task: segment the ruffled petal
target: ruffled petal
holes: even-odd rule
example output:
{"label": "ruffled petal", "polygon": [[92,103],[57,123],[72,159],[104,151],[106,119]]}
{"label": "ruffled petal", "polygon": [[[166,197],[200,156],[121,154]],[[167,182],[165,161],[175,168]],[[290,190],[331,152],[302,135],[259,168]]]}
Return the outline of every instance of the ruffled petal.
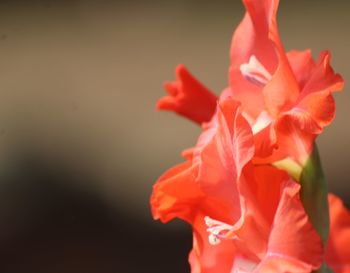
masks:
{"label": "ruffled petal", "polygon": [[267,257],[274,256],[284,258],[288,261],[299,261],[307,265],[313,269],[317,269],[321,266],[323,251],[322,242],[320,237],[309,221],[308,217],[302,204],[299,195],[300,189],[300,185],[290,180],[283,188],[280,202],[274,219],[274,223],[271,232],[268,246]]}
{"label": "ruffled petal", "polygon": [[254,155],[253,137],[248,122],[243,118],[239,112],[239,103],[229,98],[219,103],[216,119],[201,135],[195,148],[186,152],[185,155],[189,160],[186,162],[178,165],[166,172],[158,181],[155,186],[151,199],[154,217],[165,222],[177,217],[185,220],[191,222],[196,212],[201,211],[217,219],[234,223],[243,217],[244,208],[241,204],[241,199],[238,187],[238,182],[242,169]]}
{"label": "ruffled petal", "polygon": [[[244,225],[237,233],[239,240],[236,244],[237,248],[237,252],[233,267],[231,272],[252,273],[264,273],[268,272],[275,273],[309,273],[313,270],[318,269],[322,263],[323,253],[322,241],[310,222],[299,197],[300,189],[300,185],[291,180],[284,171],[279,171],[272,167],[262,166],[255,169],[255,181],[250,177],[248,181],[251,193],[249,197],[246,194],[247,206],[247,211]],[[257,256],[259,260],[254,259],[246,252],[246,248]],[[265,241],[260,239],[265,235]]]}
{"label": "ruffled petal", "polygon": [[271,229],[275,215],[281,196],[281,190],[287,178],[288,178],[285,172],[267,165],[257,167],[250,164],[244,169],[240,184],[241,184],[241,193],[244,197],[246,209],[244,225],[239,230],[235,232],[239,239],[237,243],[240,249],[240,254],[246,256],[253,253],[260,261],[265,256]]}
{"label": "ruffled petal", "polygon": [[317,91],[328,90],[331,92],[340,91],[344,86],[344,82],[341,75],[334,73],[334,71],[330,65],[330,54],[327,50],[320,53],[317,63],[309,76],[309,78],[304,87],[301,94],[301,97],[305,97],[309,94]]}
{"label": "ruffled petal", "polygon": [[308,133],[313,134],[320,134],[325,126],[329,125],[332,121],[335,115],[335,102],[331,93],[327,90],[323,91],[315,92],[305,97],[291,110],[283,114],[281,119],[281,124],[285,123],[286,121],[295,123],[296,126],[301,130]]}
{"label": "ruffled petal", "polygon": [[343,88],[343,80],[339,74],[335,74],[329,63],[330,56],[328,52],[325,51],[321,53],[317,64],[313,61],[310,49],[302,52],[292,51],[288,53],[288,57],[294,72],[298,80],[299,86],[302,91],[295,106],[289,111],[288,111],[282,115],[287,115],[297,123],[300,129],[313,134],[320,134],[325,126],[329,125],[333,119],[335,114],[335,103],[331,93]]}
{"label": "ruffled petal", "polygon": [[329,194],[328,197],[330,212],[330,235],[326,250],[325,260],[329,267],[336,273],[350,273],[350,211],[346,208],[341,200],[336,196],[332,194]]}
{"label": "ruffled petal", "polygon": [[[329,91],[327,90],[320,92],[315,92],[305,97],[294,107],[292,109],[281,114],[274,124],[274,131],[276,134],[276,144],[277,149],[274,152],[273,156],[264,159],[263,162],[275,162],[283,159],[287,157],[291,158],[302,165],[311,153],[314,141],[319,134],[323,131],[324,127],[331,123],[335,115],[335,103],[333,97]],[[270,140],[271,136],[267,139]]]}
{"label": "ruffled petal", "polygon": [[319,56],[317,63],[313,60],[312,55],[310,50],[300,51],[294,50],[287,53],[287,57],[290,64],[292,68],[294,74],[298,82],[301,93],[299,99],[299,101],[310,94],[316,92],[323,92],[326,90],[331,93],[342,89],[344,85],[344,82],[341,75],[335,73],[330,64],[330,53],[327,51],[322,51]]}
{"label": "ruffled petal", "polygon": [[167,110],[176,112],[178,114],[188,118],[193,121],[199,124],[210,120],[215,111],[217,97],[208,89],[192,76],[185,66],[179,65],[176,69],[177,80],[174,82],[166,83],[164,86],[169,95],[160,99],[157,103],[157,110]]}
{"label": "ruffled petal", "polygon": [[300,261],[289,257],[285,257],[277,254],[269,254],[257,267],[252,261],[244,259],[236,259],[234,267],[232,273],[309,273],[313,270],[311,266]]}
{"label": "ruffled petal", "polygon": [[[268,255],[265,259],[252,273],[310,273],[313,267],[309,265],[298,260],[288,257],[284,257],[283,255],[275,254],[268,254]],[[242,273],[247,273],[243,271]]]}
{"label": "ruffled petal", "polygon": [[212,199],[216,206],[216,210],[224,212],[228,218],[220,219],[234,223],[242,216],[242,208],[240,205],[240,198],[238,182],[243,167],[250,161],[254,154],[254,144],[251,129],[248,123],[239,112],[239,108],[240,104],[231,99],[227,99],[219,103],[217,115],[217,122],[213,124],[215,127],[207,130],[211,131],[212,139],[207,138],[207,143],[200,152],[197,159],[200,165],[198,180],[203,191]]}
{"label": "ruffled petal", "polygon": [[263,0],[259,1],[247,0],[243,1],[247,11],[242,21],[234,33],[231,45],[231,69],[239,69],[242,63],[248,63],[250,57],[255,56],[267,69],[270,72],[275,71],[278,61],[273,44],[269,38],[269,32],[273,29],[277,27],[274,22],[275,20],[279,1],[275,0]]}
{"label": "ruffled petal", "polygon": [[281,47],[279,50],[279,65],[275,73],[272,78],[263,89],[264,99],[266,109],[271,116],[275,118],[282,112],[288,110],[293,106],[297,99],[299,95],[299,88],[293,73],[292,72],[284,52]]}
{"label": "ruffled petal", "polygon": [[201,199],[205,197],[199,186],[195,181],[197,175],[198,169],[191,161],[187,161],[172,168],[166,172],[161,176],[153,187],[153,191],[150,202],[151,202],[152,212],[154,219],[159,219],[163,222],[167,222],[177,217],[182,219],[191,223],[198,209],[197,205]]}
{"label": "ruffled petal", "polygon": [[[277,30],[276,15],[279,1],[275,0],[264,0],[260,1],[244,0],[247,12],[244,18],[234,34],[231,47],[231,64],[229,77],[230,79],[230,84],[234,97],[242,102],[244,111],[246,111],[255,119],[264,108],[274,117],[281,111],[289,108],[297,99],[299,92],[299,88],[286,56]],[[242,74],[242,65],[249,63],[252,57],[263,65],[264,74],[269,73],[273,75],[271,79],[267,79],[267,83],[262,92],[261,87],[251,83]]]}
{"label": "ruffled petal", "polygon": [[329,64],[329,55],[325,53],[321,54],[318,64],[314,63],[309,51],[301,52],[294,51],[289,53],[289,58],[294,57],[298,59],[292,62],[293,71],[298,78],[299,84],[303,89],[298,99],[293,107],[289,110],[281,113],[274,123],[277,139],[277,146],[279,147],[269,159],[265,159],[265,162],[271,162],[282,159],[286,157],[290,157],[302,164],[310,153],[316,137],[323,131],[324,127],[330,124],[334,118],[335,114],[335,102],[331,93],[343,87],[343,82],[340,76],[334,73]]}
{"label": "ruffled petal", "polygon": [[308,50],[301,51],[293,50],[288,52],[287,55],[288,60],[291,66],[293,72],[297,80],[300,90],[302,90],[312,74],[312,72],[315,67],[315,63],[313,59],[311,50],[307,49]]}
{"label": "ruffled petal", "polygon": [[274,46],[268,37],[270,28],[277,27],[271,23],[276,13],[278,1],[268,0],[256,1],[246,0],[244,1],[247,11],[243,19],[234,33],[232,40],[230,53],[231,57],[231,63],[229,73],[229,79],[230,85],[234,98],[242,102],[243,111],[247,112],[255,119],[264,108],[264,101],[260,87],[248,81],[241,73],[241,65],[249,62],[249,59],[253,56],[262,63],[269,73],[273,73],[277,67],[278,61]]}

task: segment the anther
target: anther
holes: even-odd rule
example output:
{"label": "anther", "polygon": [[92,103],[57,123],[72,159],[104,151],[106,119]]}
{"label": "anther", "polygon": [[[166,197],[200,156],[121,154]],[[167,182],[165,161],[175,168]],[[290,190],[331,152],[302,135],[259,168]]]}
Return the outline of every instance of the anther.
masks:
{"label": "anther", "polygon": [[235,240],[239,238],[233,233],[234,231],[234,226],[228,224],[211,218],[207,215],[204,219],[205,223],[207,226],[207,232],[209,233],[208,238],[210,244],[212,245],[216,245],[220,243],[222,238],[223,239],[231,239]]}

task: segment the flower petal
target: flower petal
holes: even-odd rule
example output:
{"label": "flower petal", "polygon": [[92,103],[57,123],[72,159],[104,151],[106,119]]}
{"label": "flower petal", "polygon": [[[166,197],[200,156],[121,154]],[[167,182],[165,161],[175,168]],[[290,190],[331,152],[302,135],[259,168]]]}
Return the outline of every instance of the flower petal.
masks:
{"label": "flower petal", "polygon": [[338,91],[342,89],[344,85],[344,81],[340,75],[335,73],[330,65],[330,54],[327,50],[320,53],[317,63],[312,71],[311,75],[309,75],[309,80],[306,82],[301,94],[303,97],[313,92],[327,89],[331,92]]}
{"label": "flower petal", "polygon": [[327,90],[312,93],[305,97],[294,107],[290,110],[284,113],[276,120],[274,125],[277,139],[277,144],[278,148],[270,161],[274,161],[289,157],[303,165],[308,157],[311,153],[314,142],[316,138],[323,130],[323,128],[331,123],[335,115],[335,103],[331,93]]}
{"label": "flower petal", "polygon": [[326,250],[326,254],[325,258],[326,262],[332,270],[336,273],[350,273],[350,212],[348,209],[347,210],[341,200],[336,196],[332,194],[328,194],[328,198],[330,210],[330,235]]}
{"label": "flower petal", "polygon": [[216,219],[228,221],[233,224],[243,217],[243,213],[244,209],[241,204],[241,200],[238,187],[238,182],[242,169],[254,155],[253,137],[249,125],[239,112],[239,103],[229,98],[219,103],[216,120],[201,135],[196,146],[192,151],[185,153],[186,157],[191,159],[186,162],[178,165],[166,172],[163,176],[159,178],[155,186],[151,199],[154,217],[166,222],[176,217],[183,219],[191,223],[194,216],[198,211],[204,212]]}
{"label": "flower petal", "polygon": [[243,168],[254,155],[254,147],[253,138],[250,126],[238,111],[240,104],[231,99],[227,99],[219,103],[215,132],[213,136],[203,148],[198,157],[200,167],[199,172],[198,180],[203,191],[210,197],[215,199],[215,206],[221,210],[226,212],[227,219],[218,219],[228,221],[235,224],[242,215],[242,207],[238,205],[240,202],[238,182]]}
{"label": "flower petal", "polygon": [[[310,273],[312,269],[312,267],[311,266],[300,261],[289,257],[284,257],[283,255],[275,254],[269,254],[261,264],[253,271],[250,272],[255,273]],[[246,272],[241,272],[244,273]]]}
{"label": "flower petal", "polygon": [[[288,109],[294,104],[297,99],[299,95],[299,87],[293,72],[291,68],[286,55],[282,44],[279,37],[277,26],[271,28],[269,33],[269,37],[274,44],[278,57],[279,61],[278,66],[270,81],[267,84],[263,90],[264,98],[265,105],[266,109],[272,117],[276,117],[280,112]],[[271,24],[277,25],[275,16]]]}
{"label": "flower petal", "polygon": [[[262,0],[260,1],[246,0],[244,2],[247,12],[244,18],[234,34],[231,47],[231,64],[229,76],[230,80],[230,85],[234,97],[242,102],[244,111],[246,111],[255,119],[264,108],[274,117],[281,111],[287,109],[293,104],[297,98],[299,93],[299,88],[286,56],[277,29],[276,16],[279,0]],[[240,69],[242,64],[248,63],[252,56],[260,62],[268,73],[273,74],[272,78],[267,84],[261,94],[261,88],[248,82],[241,73]]]}
{"label": "flower petal", "polygon": [[299,195],[300,189],[300,185],[290,180],[284,187],[279,205],[276,213],[272,230],[270,235],[267,255],[268,257],[273,256],[281,257],[291,261],[296,260],[308,265],[313,269],[317,269],[321,266],[323,252],[321,239],[310,222],[301,202]]}
{"label": "flower petal", "polygon": [[309,50],[300,51],[294,50],[290,51],[287,53],[287,57],[292,69],[295,76],[298,82],[300,90],[302,90],[309,79],[315,66],[315,63],[312,56],[311,50],[307,49]]}
{"label": "flower petal", "polygon": [[152,212],[154,219],[159,219],[163,222],[167,222],[177,217],[182,219],[191,223],[198,207],[196,205],[204,196],[195,180],[198,168],[192,165],[192,161],[188,161],[172,168],[166,172],[161,176],[153,187],[153,192],[151,197],[151,201]]}
{"label": "flower petal", "polygon": [[305,97],[291,110],[283,114],[280,121],[282,125],[287,122],[291,122],[295,123],[297,127],[301,130],[308,133],[313,134],[320,134],[325,126],[329,125],[333,119],[335,115],[335,102],[332,95],[328,90],[317,92],[312,93]]}
{"label": "flower petal", "polygon": [[264,108],[264,102],[260,86],[255,85],[245,79],[241,72],[240,68],[242,64],[248,63],[251,56],[255,56],[264,65],[268,72],[273,72],[276,68],[278,62],[274,47],[268,37],[268,33],[270,26],[271,18],[277,9],[278,1],[265,0],[261,1],[257,1],[245,0],[244,3],[246,7],[247,11],[243,19],[234,33],[231,45],[231,64],[229,72],[229,79],[230,85],[234,98],[242,102],[243,107],[243,111],[247,112],[255,119]]}

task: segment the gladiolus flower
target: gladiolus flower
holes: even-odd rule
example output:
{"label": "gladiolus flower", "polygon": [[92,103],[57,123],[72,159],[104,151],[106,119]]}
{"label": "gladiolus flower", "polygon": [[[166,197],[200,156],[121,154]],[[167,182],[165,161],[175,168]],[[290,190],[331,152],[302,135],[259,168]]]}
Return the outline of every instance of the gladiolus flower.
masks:
{"label": "gladiolus flower", "polygon": [[335,108],[332,92],[342,89],[343,81],[340,75],[334,73],[329,63],[330,56],[328,52],[322,52],[317,63],[312,59],[311,52],[307,50],[302,52],[292,51],[286,54],[279,37],[276,20],[276,15],[279,1],[267,0],[260,1],[250,0],[244,0],[247,11],[243,20],[235,32],[233,37],[231,49],[231,63],[229,77],[230,82],[229,91],[233,97],[242,103],[244,113],[252,126],[257,146],[256,155],[256,162],[271,163],[288,157],[295,161],[303,166],[311,152],[314,141],[317,135],[321,133],[324,127],[330,123],[334,116]]}
{"label": "gladiolus flower", "polygon": [[[231,96],[242,103],[243,114],[252,126],[256,145],[255,162],[261,164],[277,162],[286,158],[290,158],[302,167],[305,163],[312,151],[314,140],[333,119],[335,112],[335,107],[332,92],[343,89],[343,79],[339,74],[335,74],[330,65],[330,54],[326,51],[321,53],[317,62],[313,60],[310,50],[285,52],[278,33],[276,17],[279,0],[244,0],[247,11],[242,21],[233,36],[231,48],[231,65],[229,71],[229,87],[222,92],[221,97]],[[164,110],[171,110],[200,124],[209,120],[215,111],[216,96],[192,76],[184,66],[178,66],[176,73],[178,78],[176,82],[166,84],[165,87],[169,95],[159,100],[156,108]]]}
{"label": "gladiolus flower", "polygon": [[177,217],[189,222],[194,228],[194,245],[190,257],[193,272],[266,272],[283,267],[294,273],[308,272],[320,266],[322,259],[322,244],[319,236],[309,221],[299,197],[300,186],[289,178],[285,172],[268,166],[254,167],[251,161],[254,154],[254,142],[250,126],[239,112],[239,104],[230,98],[219,103],[216,118],[207,129],[202,133],[190,159],[165,173],[156,183],[151,200],[154,217],[165,222]]}
{"label": "gladiolus flower", "polygon": [[330,272],[330,268],[336,273],[350,273],[350,213],[343,206],[340,200],[331,194],[327,199],[327,186],[314,140],[334,118],[335,106],[332,93],[343,88],[343,81],[340,75],[335,73],[329,64],[330,54],[324,50],[316,63],[312,58],[310,50],[285,52],[278,33],[276,19],[279,0],[243,0],[247,12],[234,34],[231,47],[231,63],[229,73],[229,85],[218,98],[207,88],[191,75],[184,66],[178,66],[176,72],[177,78],[175,82],[164,84],[169,94],[158,101],[157,109],[173,111],[201,125],[203,130],[195,146],[183,152],[186,161],[170,169],[160,177],[154,187],[151,199],[153,218],[166,222],[178,217],[189,223],[193,229],[193,248],[189,257],[192,273],[293,273]]}

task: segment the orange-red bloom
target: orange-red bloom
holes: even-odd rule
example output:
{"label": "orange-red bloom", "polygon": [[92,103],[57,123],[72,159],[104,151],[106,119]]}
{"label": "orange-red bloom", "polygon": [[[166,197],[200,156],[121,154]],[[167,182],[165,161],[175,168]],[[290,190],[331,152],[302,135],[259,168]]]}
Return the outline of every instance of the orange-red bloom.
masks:
{"label": "orange-red bloom", "polygon": [[215,118],[202,134],[188,161],[175,167],[164,174],[155,185],[151,201],[154,217],[166,222],[177,216],[193,225],[194,243],[190,258],[193,273],[228,272],[290,272],[294,273],[308,272],[319,267],[322,261],[322,245],[321,240],[309,221],[299,197],[300,186],[288,177],[285,172],[268,166],[253,167],[251,160],[254,154],[254,145],[252,132],[248,123],[239,112],[239,104],[231,99],[225,99],[219,103]]}
{"label": "orange-red bloom", "polygon": [[[343,89],[343,79],[339,74],[335,74],[329,63],[330,55],[327,51],[322,52],[316,62],[312,59],[311,50],[285,52],[278,33],[276,17],[279,0],[243,0],[247,10],[244,18],[233,35],[231,50],[231,63],[229,71],[229,87],[222,92],[221,97],[231,96],[242,103],[243,114],[250,124],[255,136],[256,150],[255,155],[257,163],[272,163],[286,158],[290,158],[302,166],[310,154],[315,139],[334,118],[335,108],[332,92]],[[176,82],[166,84],[165,87],[170,95],[161,99],[157,105],[157,109],[172,110],[198,123],[207,122],[214,113],[216,96],[189,74],[184,66],[178,66],[176,73],[178,78]]]}
{"label": "orange-red bloom", "polygon": [[[195,147],[183,152],[186,161],[172,168],[160,177],[154,187],[151,199],[152,212],[155,219],[167,222],[175,218],[183,219],[193,226],[193,247],[189,259],[193,273],[309,273],[317,269],[321,273],[329,266],[336,273],[349,273],[350,250],[350,216],[338,199],[331,195],[329,199],[331,224],[329,242],[325,244],[328,232],[327,193],[320,164],[313,148],[315,139],[332,120],[336,111],[332,93],[343,88],[343,79],[330,68],[328,52],[322,52],[318,60],[314,61],[309,50],[285,52],[278,33],[276,19],[279,0],[243,0],[247,11],[233,37],[231,49],[231,63],[229,71],[229,85],[218,98],[214,94],[191,75],[183,65],[178,66],[176,72],[177,78],[175,82],[164,84],[169,94],[158,101],[156,109],[171,110],[201,125],[203,130]],[[327,217],[316,217],[319,213]]]}
{"label": "orange-red bloom", "polygon": [[313,60],[309,50],[303,52],[293,51],[286,54],[279,37],[276,20],[276,15],[279,1],[271,0],[256,1],[252,0],[244,0],[247,11],[243,20],[235,32],[232,42],[231,51],[231,64],[229,76],[230,82],[230,89],[232,96],[242,102],[246,116],[251,123],[256,138],[257,148],[256,155],[262,162],[272,162],[289,157],[299,163],[303,164],[311,151],[314,140],[324,127],[330,123],[334,116],[335,107],[331,93],[343,87],[343,81],[340,75],[334,73],[329,64],[329,52],[322,52],[316,64]]}

